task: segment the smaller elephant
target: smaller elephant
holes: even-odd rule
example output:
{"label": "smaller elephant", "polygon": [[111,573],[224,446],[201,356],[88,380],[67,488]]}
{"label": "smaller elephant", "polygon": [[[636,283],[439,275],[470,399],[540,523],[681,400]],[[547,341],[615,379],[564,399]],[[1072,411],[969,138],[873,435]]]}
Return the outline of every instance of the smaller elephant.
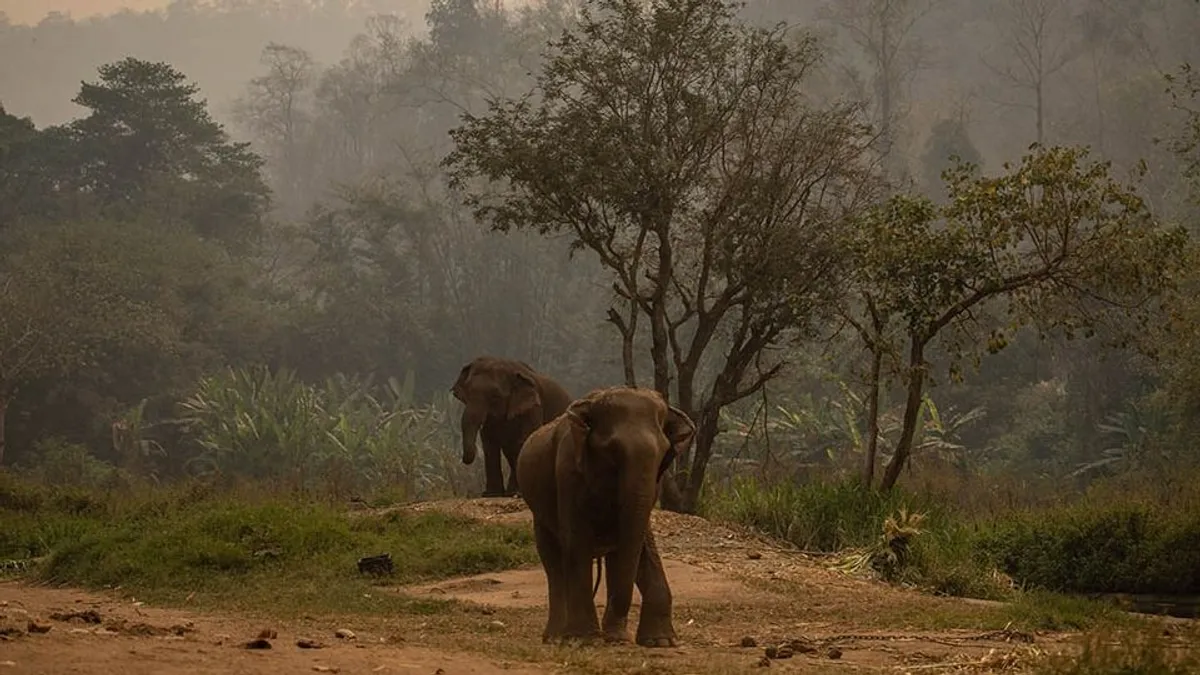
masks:
{"label": "smaller elephant", "polygon": [[[484,453],[486,486],[482,497],[511,496],[517,494],[519,482],[516,473],[517,456],[526,438],[543,423],[560,415],[571,401],[569,394],[555,380],[537,372],[525,362],[480,355],[464,366],[450,392],[465,406],[461,419],[463,451],[462,458],[463,464],[472,465],[476,455],[476,435],[481,438]],[[502,454],[509,464],[509,477],[506,489],[500,462]]]}
{"label": "smaller elephant", "polygon": [[[548,618],[542,640],[546,642],[568,638],[590,639],[600,637],[613,642],[629,642],[627,624],[635,583],[643,600],[635,639],[640,646],[673,647],[677,641],[672,621],[672,596],[650,526],[651,513],[662,486],[663,474],[677,455],[687,452],[695,435],[695,425],[685,413],[667,403],[656,390],[632,387],[615,387],[593,391],[570,405],[564,414],[536,430],[526,441],[518,457],[517,468],[522,497],[532,511],[537,551],[547,578],[549,597]],[[607,586],[607,601],[602,623],[597,620],[591,562],[602,558]]]}

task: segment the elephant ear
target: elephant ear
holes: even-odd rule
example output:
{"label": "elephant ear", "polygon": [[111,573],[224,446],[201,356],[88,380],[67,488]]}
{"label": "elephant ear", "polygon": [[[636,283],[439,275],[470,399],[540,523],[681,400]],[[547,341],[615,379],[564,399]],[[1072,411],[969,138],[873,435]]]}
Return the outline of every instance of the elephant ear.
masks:
{"label": "elephant ear", "polygon": [[586,473],[588,435],[591,429],[591,415],[593,400],[589,398],[574,400],[568,407],[564,414],[567,420],[579,429],[572,431],[578,444],[575,459],[575,467],[578,472]]}
{"label": "elephant ear", "polygon": [[663,475],[677,456],[682,456],[690,447],[695,437],[696,429],[694,422],[681,410],[669,404],[663,430],[670,444],[670,448],[666,452],[658,470],[658,478],[661,479]]}
{"label": "elephant ear", "polygon": [[537,411],[541,405],[541,401],[536,382],[533,377],[517,371],[512,377],[511,390],[507,405],[507,418],[512,419]]}
{"label": "elephant ear", "polygon": [[471,364],[469,363],[461,369],[458,377],[450,391],[455,398],[461,402],[466,402],[466,393],[465,389],[467,380],[471,369]]}

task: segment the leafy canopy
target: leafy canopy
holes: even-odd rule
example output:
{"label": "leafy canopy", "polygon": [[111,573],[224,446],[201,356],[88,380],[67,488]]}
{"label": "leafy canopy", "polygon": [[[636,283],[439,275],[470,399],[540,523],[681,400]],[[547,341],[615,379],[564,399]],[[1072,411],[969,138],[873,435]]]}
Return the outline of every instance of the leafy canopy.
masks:
{"label": "leafy canopy", "polygon": [[199,88],[169,64],[150,62],[130,57],[99,67],[100,82],[84,82],[73,102],[90,110],[90,114],[71,123],[67,130],[76,147],[72,166],[63,166],[76,188],[95,196],[101,206],[116,217],[127,218],[151,204],[162,221],[187,223],[199,234],[228,242],[244,242],[258,233],[270,193],[260,173],[264,161],[250,150],[248,143],[231,142],[222,126],[211,119],[204,100],[195,98]]}

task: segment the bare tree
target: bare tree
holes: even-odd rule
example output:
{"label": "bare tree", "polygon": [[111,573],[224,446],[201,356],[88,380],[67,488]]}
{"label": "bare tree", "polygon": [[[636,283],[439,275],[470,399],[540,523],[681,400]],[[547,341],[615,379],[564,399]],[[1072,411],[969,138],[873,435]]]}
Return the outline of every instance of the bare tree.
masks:
{"label": "bare tree", "polygon": [[994,20],[1003,33],[1010,56],[1008,65],[998,67],[984,59],[984,65],[1013,86],[1032,94],[1033,101],[1009,104],[1034,110],[1036,119],[1036,142],[1045,144],[1046,90],[1049,80],[1078,55],[1075,42],[1068,37],[1067,29],[1071,19],[1068,0],[1004,0],[997,3]]}
{"label": "bare tree", "polygon": [[275,173],[274,180],[276,192],[282,193],[282,204],[295,207],[306,193],[305,184],[301,174],[303,159],[301,149],[311,113],[307,99],[316,74],[316,65],[310,54],[302,49],[271,42],[263,50],[259,61],[268,69],[266,73],[251,80],[246,93],[234,102],[234,115],[237,122],[256,135],[262,145]]}
{"label": "bare tree", "polygon": [[897,174],[901,166],[894,156],[894,147],[907,91],[917,73],[927,65],[927,47],[915,34],[916,25],[939,5],[942,0],[832,0],[821,14],[840,29],[865,55],[873,70],[872,87],[877,105],[880,151],[885,167]]}

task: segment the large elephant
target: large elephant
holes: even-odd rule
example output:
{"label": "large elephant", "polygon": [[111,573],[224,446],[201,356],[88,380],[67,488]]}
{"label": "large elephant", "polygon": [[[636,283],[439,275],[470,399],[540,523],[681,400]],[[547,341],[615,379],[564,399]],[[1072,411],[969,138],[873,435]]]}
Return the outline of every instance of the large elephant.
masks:
{"label": "large elephant", "polygon": [[[661,647],[674,646],[677,640],[672,621],[672,597],[650,526],[651,513],[661,488],[664,473],[676,456],[686,451],[695,436],[695,425],[685,413],[671,406],[654,390],[630,387],[614,387],[594,391],[570,404],[566,413],[535,431],[525,442],[516,467],[523,498],[532,512],[537,550],[547,578],[549,594],[548,618],[542,640],[603,637],[606,641],[629,641],[627,623],[635,582],[643,599],[635,641],[642,646]],[[591,562],[601,557],[607,581],[607,602],[602,624],[597,622]]]}
{"label": "large elephant", "polygon": [[[517,456],[526,438],[538,427],[561,414],[572,400],[569,394],[554,380],[537,372],[524,362],[481,355],[464,366],[451,390],[453,396],[465,405],[461,420],[463,450],[462,461],[469,466],[476,458],[476,435],[482,440],[485,462],[486,486],[483,497],[507,496],[517,494],[519,484],[516,473]],[[506,491],[500,461],[502,454],[509,464],[509,479]]]}

